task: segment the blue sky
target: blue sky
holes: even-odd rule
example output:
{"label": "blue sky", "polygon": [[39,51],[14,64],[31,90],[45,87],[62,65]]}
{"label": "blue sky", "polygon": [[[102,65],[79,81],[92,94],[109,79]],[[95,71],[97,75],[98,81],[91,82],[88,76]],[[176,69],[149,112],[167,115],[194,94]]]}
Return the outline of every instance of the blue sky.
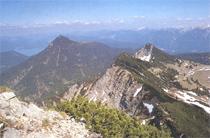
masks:
{"label": "blue sky", "polygon": [[0,0],[0,24],[19,25],[32,25],[43,24],[47,25],[52,24],[87,25],[116,26],[120,26],[125,28],[129,28],[136,27],[134,28],[149,27],[161,27],[165,26],[169,27],[180,26],[193,26],[206,25],[210,24],[210,0]]}

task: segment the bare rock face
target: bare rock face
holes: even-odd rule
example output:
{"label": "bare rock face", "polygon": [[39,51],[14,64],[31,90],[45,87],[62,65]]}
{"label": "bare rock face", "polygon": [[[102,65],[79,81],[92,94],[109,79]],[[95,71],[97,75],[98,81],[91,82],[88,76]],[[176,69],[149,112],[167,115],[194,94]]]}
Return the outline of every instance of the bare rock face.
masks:
{"label": "bare rock face", "polygon": [[151,60],[152,56],[152,51],[154,46],[150,44],[147,45],[143,48],[139,50],[139,51],[135,53],[134,57],[143,61],[145,61],[149,62]]}
{"label": "bare rock face", "polygon": [[79,95],[83,95],[87,97],[92,101],[100,101],[105,104],[106,104],[111,107],[124,110],[131,115],[138,114],[138,112],[143,110],[141,109],[143,109],[147,110],[143,103],[142,99],[146,93],[142,84],[137,82],[129,71],[125,70],[118,66],[114,65],[112,67],[108,69],[104,75],[99,79],[93,83],[85,85],[86,84],[78,85],[74,85],[70,87],[69,91],[65,93],[63,98],[66,99],[70,99],[75,96]]}
{"label": "bare rock face", "polygon": [[2,132],[1,136],[4,138],[59,138],[68,137],[77,138],[92,137],[93,135],[85,128],[85,124],[76,121],[65,114],[54,111],[46,110],[42,109],[35,105],[31,103],[29,104],[18,100],[13,92],[5,92],[0,94],[0,104],[1,132]]}
{"label": "bare rock face", "polygon": [[75,84],[73,85],[69,88],[68,92],[65,92],[63,96],[63,99],[66,100],[70,100],[75,96],[79,93],[77,92],[80,92],[83,88],[84,87],[82,83],[82,85]]}
{"label": "bare rock face", "polygon": [[91,101],[92,100],[98,100],[104,102],[105,102],[109,105],[114,107],[119,108],[123,105],[121,105],[121,100],[123,96],[128,95],[132,97],[132,95],[134,95],[136,90],[140,87],[142,87],[140,83],[139,85],[133,78],[131,74],[131,73],[126,70],[122,69],[121,68],[117,66],[113,66],[112,68],[108,69],[106,73],[95,83],[93,85],[87,94]]}

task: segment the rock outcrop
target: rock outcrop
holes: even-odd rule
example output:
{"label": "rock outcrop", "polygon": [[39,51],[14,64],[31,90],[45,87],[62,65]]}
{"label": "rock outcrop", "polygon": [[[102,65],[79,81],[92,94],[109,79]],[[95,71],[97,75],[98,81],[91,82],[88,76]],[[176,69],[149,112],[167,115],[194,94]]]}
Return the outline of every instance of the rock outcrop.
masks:
{"label": "rock outcrop", "polygon": [[152,45],[148,45],[150,44],[147,45],[143,48],[139,50],[139,51],[135,53],[134,57],[143,61],[145,61],[149,62],[151,60],[152,56],[152,51],[154,46]]}
{"label": "rock outcrop", "polygon": [[5,92],[0,94],[0,118],[1,136],[4,138],[58,138],[62,138],[66,137],[71,138],[78,138],[91,137],[94,135],[85,128],[85,124],[80,122],[76,122],[75,120],[64,113],[60,113],[56,111],[46,110],[42,109],[35,105],[31,103],[27,103],[19,101],[15,94],[12,92]]}
{"label": "rock outcrop", "polygon": [[140,87],[136,81],[134,81],[131,75],[128,71],[124,70],[117,66],[113,66],[112,68],[108,69],[106,73],[95,83],[87,93],[90,100],[99,100],[103,102],[105,102],[112,106],[119,108],[120,104],[120,101],[123,95],[123,94],[127,93],[134,94],[134,93],[138,87]]}
{"label": "rock outcrop", "polygon": [[144,86],[140,83],[135,80],[132,74],[128,71],[118,66],[114,65],[112,67],[108,69],[104,75],[94,83],[85,85],[86,84],[78,85],[73,85],[69,90],[63,97],[65,99],[70,99],[75,96],[79,95],[83,95],[89,98],[90,100],[95,101],[100,101],[105,104],[106,104],[111,107],[123,110],[127,112],[128,114],[132,115],[136,115],[142,112],[143,111],[148,114],[148,112],[147,107],[143,104],[144,98],[145,96],[148,92],[144,90]]}

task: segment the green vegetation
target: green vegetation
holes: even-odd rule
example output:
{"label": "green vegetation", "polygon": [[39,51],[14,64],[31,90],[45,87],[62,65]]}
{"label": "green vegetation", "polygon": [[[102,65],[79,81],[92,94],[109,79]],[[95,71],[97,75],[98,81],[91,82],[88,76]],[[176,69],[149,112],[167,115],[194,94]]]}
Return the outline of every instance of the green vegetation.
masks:
{"label": "green vegetation", "polygon": [[106,106],[101,104],[100,102],[96,102],[90,101],[86,98],[80,96],[76,98],[75,98],[70,101],[63,102],[58,105],[57,108],[59,111],[63,111],[67,113],[69,115],[73,117],[77,120],[82,120],[80,119],[84,117],[87,128],[94,132],[102,134],[103,136],[108,138],[113,137],[135,137],[154,138],[158,138],[162,137],[165,138],[170,137],[170,133],[166,130],[164,131],[161,129],[157,129],[156,127],[149,125],[141,125],[139,121],[134,119],[125,113],[116,109],[110,108]]}
{"label": "green vegetation", "polygon": [[210,137],[210,118],[208,114],[204,111],[201,109],[195,106],[193,106],[180,102],[172,102],[170,103],[163,103],[161,104],[168,113],[169,111],[170,116],[173,120],[173,123],[178,131],[185,134],[189,137],[194,138],[205,138]]}
{"label": "green vegetation", "polygon": [[168,80],[161,79],[156,76],[149,71],[148,72],[148,68],[153,67],[147,62],[146,62],[136,59],[131,56],[125,54],[121,54],[116,61],[115,64],[124,68],[131,72],[136,81],[137,81],[140,83],[142,83],[150,89],[152,89],[153,92],[159,95],[162,101],[168,101],[172,100],[167,98],[169,97],[162,96],[160,95],[165,95],[165,92],[161,89],[165,87],[165,88],[169,87],[170,84]]}

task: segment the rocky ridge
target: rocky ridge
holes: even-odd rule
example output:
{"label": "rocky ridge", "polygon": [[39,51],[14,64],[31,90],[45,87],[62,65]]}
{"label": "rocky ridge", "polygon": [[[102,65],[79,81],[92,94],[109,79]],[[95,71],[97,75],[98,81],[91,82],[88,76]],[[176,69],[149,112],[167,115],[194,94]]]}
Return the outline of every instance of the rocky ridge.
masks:
{"label": "rocky ridge", "polygon": [[[153,83],[154,87],[157,85],[161,91],[167,95],[175,99],[178,97],[180,100],[185,102],[194,99],[193,101],[197,101],[204,104],[200,107],[209,113],[210,113],[210,106],[203,106],[209,104],[209,96],[208,91],[210,84],[206,81],[196,77],[197,81],[191,79],[190,77],[194,74],[202,73],[204,72],[208,74],[210,68],[208,65],[204,65],[185,60],[177,59],[172,59],[168,54],[162,55],[162,51],[161,51],[150,44],[147,45],[134,54],[133,58],[129,60],[137,60],[137,62],[147,66],[147,69],[142,69],[145,66],[141,66],[140,70],[137,68],[141,82],[137,81],[133,75],[131,71],[120,65],[120,63],[115,62],[111,68],[107,69],[106,73],[100,78],[94,82],[88,84],[84,83],[80,86],[76,84],[69,88],[69,91],[65,93],[63,97],[66,99],[70,99],[76,95],[81,94],[87,96],[91,100],[98,100],[111,106],[117,108],[122,109],[127,108],[129,102],[126,100],[130,99],[130,101],[134,100],[138,101],[144,97],[144,93],[145,94],[149,93],[145,91],[145,81],[149,81]],[[185,101],[185,96],[192,97]],[[146,80],[150,77],[154,77],[153,80]],[[191,80],[190,82],[183,80],[183,78]],[[190,83],[191,84],[185,85],[181,82]],[[160,55],[165,58],[156,57]],[[163,60],[169,57],[167,61]],[[142,61],[139,61],[136,59],[140,59]],[[158,83],[162,86],[159,87]],[[168,77],[174,77],[172,78],[166,78]],[[195,91],[196,89],[201,91]],[[200,104],[194,104],[198,106]],[[170,62],[170,57],[172,60]],[[146,107],[145,105],[141,107]],[[154,81],[159,82],[156,83]],[[205,81],[205,83],[201,82]],[[177,83],[179,84],[177,87]],[[186,87],[189,85],[190,87]],[[146,61],[147,63],[143,62]]]}
{"label": "rocky ridge", "polygon": [[126,70],[119,67],[120,66],[113,66],[107,70],[105,74],[94,83],[79,85],[76,84],[69,88],[69,91],[64,94],[63,98],[66,99],[70,99],[75,96],[80,94],[86,96],[91,100],[96,101],[96,100],[106,104],[112,107],[120,109],[129,109],[128,107],[132,107],[134,109],[132,110],[130,109],[130,113],[131,115],[135,114],[135,110],[141,106],[141,108],[145,108],[144,107],[142,102],[140,106],[140,103],[138,102],[142,95],[142,92],[140,95],[140,93],[142,89],[142,84],[139,83],[133,78],[131,73]]}
{"label": "rocky ridge", "polygon": [[[187,132],[189,131],[178,128],[175,119],[179,113],[172,114],[168,111],[172,110],[177,104],[186,108],[186,107],[190,109],[190,111],[181,110],[180,113],[188,116],[197,112],[201,112],[196,117],[201,118],[200,122],[206,122],[203,120],[205,117],[207,121],[210,122],[210,116],[209,118],[210,110],[208,89],[209,84],[196,83],[203,80],[197,77],[197,81],[191,81],[202,91],[197,91],[188,87],[183,87],[179,79],[182,77],[186,78],[182,72],[186,72],[195,71],[209,71],[209,66],[194,63],[184,60],[176,59],[171,56],[166,54],[153,46],[147,46],[141,49],[133,57],[125,54],[120,55],[110,69],[109,68],[103,76],[97,80],[91,83],[84,83],[81,85],[74,85],[64,94],[64,99],[70,99],[75,96],[80,95],[85,96],[94,101],[99,101],[112,107],[120,109],[132,116],[138,117],[143,124],[155,124],[156,126],[165,125],[171,128],[174,138],[183,135],[192,136],[192,132]],[[209,132],[208,128],[203,134],[196,136],[207,136]],[[142,58],[150,56],[150,60],[144,60],[148,58]],[[193,120],[189,120],[189,124],[193,124]],[[210,127],[207,123],[207,128]],[[187,65],[187,67],[182,68]],[[180,66],[180,62],[182,62]],[[199,124],[198,126],[203,124]]]}

